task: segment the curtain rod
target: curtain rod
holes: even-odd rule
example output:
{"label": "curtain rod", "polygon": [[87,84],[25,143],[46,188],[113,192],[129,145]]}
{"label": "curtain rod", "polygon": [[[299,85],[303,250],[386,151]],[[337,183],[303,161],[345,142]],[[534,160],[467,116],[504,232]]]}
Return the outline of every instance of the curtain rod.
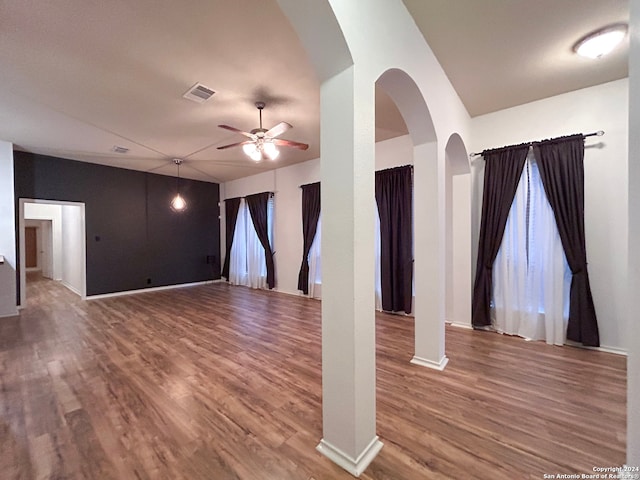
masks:
{"label": "curtain rod", "polygon": [[[380,172],[388,170],[392,170],[397,168],[410,167],[413,172],[414,166],[413,164],[405,164],[407,165],[402,165],[394,167],[390,167],[385,169],[377,170],[374,171],[374,173]],[[308,185],[312,185],[316,183],[322,183],[318,181],[319,182],[311,182],[313,183],[299,185],[299,188],[301,188]]]}
{"label": "curtain rod", "polygon": [[222,200],[223,202],[229,200],[237,198],[244,199],[248,196],[257,195],[258,195],[262,193],[268,193],[270,194],[270,198],[274,197],[276,192],[268,191],[266,192],[261,192],[244,196],[234,197],[226,198]]}
{"label": "curtain rod", "polygon": [[[586,134],[582,134],[584,138],[588,137],[597,136],[603,136],[605,132],[602,130]],[[468,155],[471,157],[482,156],[482,152],[479,153],[472,153]],[[535,142],[529,142],[530,147],[533,143],[537,143]]]}
{"label": "curtain rod", "polygon": [[299,185],[299,188],[301,188],[305,186],[312,185],[317,184],[315,183],[319,184],[321,182],[319,181],[317,182],[313,182],[306,184]]}

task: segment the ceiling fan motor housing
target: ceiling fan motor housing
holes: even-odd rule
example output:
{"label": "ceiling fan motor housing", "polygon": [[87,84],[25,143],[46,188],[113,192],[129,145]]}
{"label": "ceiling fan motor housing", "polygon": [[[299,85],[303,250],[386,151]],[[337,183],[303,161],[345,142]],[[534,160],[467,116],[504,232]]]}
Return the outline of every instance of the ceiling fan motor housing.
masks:
{"label": "ceiling fan motor housing", "polygon": [[258,128],[251,130],[251,133],[255,135],[259,138],[263,138],[268,130],[263,128]]}

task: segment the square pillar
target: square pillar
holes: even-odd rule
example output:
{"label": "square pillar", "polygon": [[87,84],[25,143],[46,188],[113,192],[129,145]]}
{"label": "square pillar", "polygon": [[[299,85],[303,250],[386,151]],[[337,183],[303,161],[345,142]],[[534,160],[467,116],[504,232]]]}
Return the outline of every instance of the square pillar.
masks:
{"label": "square pillar", "polygon": [[640,0],[632,0],[630,4],[630,34],[631,39],[629,57],[629,122],[628,205],[629,224],[628,231],[628,264],[626,321],[627,375],[627,465],[631,467],[640,467],[640,325],[638,324],[637,313],[640,308],[640,250],[638,246],[640,241],[640,165],[637,160],[640,153],[640,139],[636,133],[640,127]]}
{"label": "square pillar", "polygon": [[17,308],[16,285],[16,271],[17,265],[15,231],[14,177],[13,150],[13,145],[8,142],[0,141],[0,253],[3,257],[3,261],[0,265],[0,317],[14,316],[18,314]]}
{"label": "square pillar", "polygon": [[374,267],[374,173],[375,162],[374,135],[374,84],[358,84],[356,72],[352,66],[323,83],[321,90],[321,169],[323,288],[322,316],[323,438],[316,449],[353,475],[358,476],[380,451],[382,444],[376,434]]}
{"label": "square pillar", "polygon": [[436,141],[414,146],[414,221],[415,229],[414,238],[415,276],[415,352],[411,363],[443,371],[448,361],[444,350],[445,344],[445,326],[444,322],[445,292],[444,208],[440,208],[444,203],[444,175],[440,175],[444,170],[444,165],[440,168]]}

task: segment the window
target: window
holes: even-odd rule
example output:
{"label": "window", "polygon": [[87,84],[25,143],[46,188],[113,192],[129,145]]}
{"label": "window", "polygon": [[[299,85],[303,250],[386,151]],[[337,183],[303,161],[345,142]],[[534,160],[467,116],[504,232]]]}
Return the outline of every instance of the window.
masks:
{"label": "window", "polygon": [[527,158],[514,200],[510,211],[500,249],[494,263],[493,280],[492,323],[498,331],[536,340],[544,339],[549,343],[562,345],[565,339],[571,276],[557,228],[554,215],[545,193],[534,156],[531,151]]}
{"label": "window", "polygon": [[[266,280],[267,274],[266,270],[265,251],[256,233],[247,204],[243,198],[240,203],[234,234],[234,238],[230,255],[229,282],[233,284],[248,286],[252,288],[267,288]],[[267,215],[269,242],[273,246],[273,220],[274,204],[272,196],[267,205]]]}
{"label": "window", "polygon": [[308,257],[309,267],[309,296],[313,298],[321,298],[322,271],[321,268],[321,214],[318,220],[316,232]]}

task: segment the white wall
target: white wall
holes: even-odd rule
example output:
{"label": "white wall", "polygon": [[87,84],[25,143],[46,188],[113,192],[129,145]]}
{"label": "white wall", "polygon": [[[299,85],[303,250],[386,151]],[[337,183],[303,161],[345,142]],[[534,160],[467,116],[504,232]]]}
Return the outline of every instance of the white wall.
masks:
{"label": "white wall", "polygon": [[376,143],[375,148],[375,166],[376,170],[381,170],[409,164],[413,164],[413,145],[409,136],[405,135]]}
{"label": "white wall", "polygon": [[472,293],[471,254],[472,248],[471,225],[471,192],[470,174],[452,175],[451,180],[451,210],[451,227],[450,236],[447,242],[447,254],[451,264],[447,266],[447,278],[448,282],[446,293],[447,306],[445,320],[458,325],[471,326],[471,303]]}
{"label": "white wall", "polygon": [[629,254],[629,268],[627,280],[626,340],[628,349],[627,376],[627,454],[626,465],[640,467],[640,326],[638,320],[638,312],[640,308],[640,164],[640,138],[637,134],[640,129],[640,0],[632,0],[630,6],[631,45],[629,59],[629,80],[630,84],[629,107],[629,130],[637,133],[629,138],[629,156],[633,161],[628,162],[629,230],[628,236]]}
{"label": "white wall", "polygon": [[79,295],[82,295],[84,282],[84,244],[83,240],[85,235],[82,212],[82,207],[74,205],[61,205],[61,226],[62,248],[62,256],[61,261],[62,265],[61,278],[62,282],[65,286]]}
{"label": "white wall", "polygon": [[[627,221],[628,209],[626,193],[628,158],[628,78],[617,81],[556,96],[472,119],[472,130],[471,152],[478,152],[484,149],[577,133],[589,133],[604,129],[605,136],[588,138],[585,143],[585,229],[588,265],[591,284],[599,325],[601,346],[624,350],[624,297],[627,268]],[[472,165],[474,188],[474,200],[473,243],[477,246],[483,163],[475,159]],[[600,143],[600,148],[592,147]]]}
{"label": "white wall", "polygon": [[0,141],[0,255],[4,255],[4,263],[0,265],[0,317],[17,315],[16,298],[16,269],[17,263],[15,237],[14,176],[13,161],[13,147],[11,143]]}
{"label": "white wall", "polygon": [[[276,274],[276,290],[293,294],[302,294],[297,289],[298,274],[302,260],[302,198],[301,185],[320,181],[320,159],[314,159],[309,161],[224,183],[223,187],[225,198],[232,198],[267,191],[275,191],[274,206],[274,243]],[[376,170],[384,169],[413,163],[413,145],[408,135],[376,143]],[[224,255],[224,244],[220,248]],[[221,224],[224,231],[224,217]]]}
{"label": "white wall", "polygon": [[53,256],[53,279],[57,281],[62,280],[62,207],[59,205],[39,203],[25,203],[24,208],[24,216],[25,220],[50,220],[52,224],[53,250],[52,252]]}

